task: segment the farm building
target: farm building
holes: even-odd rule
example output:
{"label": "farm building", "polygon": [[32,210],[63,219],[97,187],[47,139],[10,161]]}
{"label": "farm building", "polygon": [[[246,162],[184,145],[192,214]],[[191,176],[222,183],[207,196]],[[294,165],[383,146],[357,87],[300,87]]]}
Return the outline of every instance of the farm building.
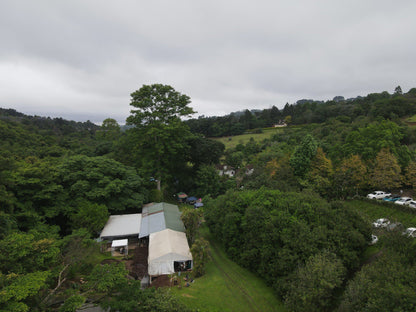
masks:
{"label": "farm building", "polygon": [[181,213],[176,205],[165,203],[159,203],[144,207],[141,214],[111,215],[100,236],[101,239],[111,241],[111,249],[112,255],[122,256],[128,254],[128,249],[145,248],[146,250],[142,252],[137,249],[135,250],[143,255],[148,253],[147,262],[147,271],[150,277],[155,276],[169,274],[179,271],[183,271],[192,268],[192,257],[187,240],[183,223],[180,217]]}
{"label": "farm building", "polygon": [[108,240],[123,239],[131,237],[137,238],[140,232],[141,226],[142,215],[139,213],[135,214],[115,215],[110,216],[99,237],[103,240]]}
{"label": "farm building", "polygon": [[165,230],[155,233],[150,234],[149,245],[148,270],[149,276],[155,276],[175,273],[177,271],[182,271],[188,268],[192,268],[192,256],[187,241],[186,234],[181,232],[165,229]]}

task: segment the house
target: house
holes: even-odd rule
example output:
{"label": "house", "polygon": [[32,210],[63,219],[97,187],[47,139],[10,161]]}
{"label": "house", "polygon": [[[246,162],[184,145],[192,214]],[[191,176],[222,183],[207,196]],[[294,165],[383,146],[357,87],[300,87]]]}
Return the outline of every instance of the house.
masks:
{"label": "house", "polygon": [[226,165],[220,165],[216,167],[220,176],[227,175],[228,177],[232,177],[235,176],[236,172],[237,171],[233,168]]}

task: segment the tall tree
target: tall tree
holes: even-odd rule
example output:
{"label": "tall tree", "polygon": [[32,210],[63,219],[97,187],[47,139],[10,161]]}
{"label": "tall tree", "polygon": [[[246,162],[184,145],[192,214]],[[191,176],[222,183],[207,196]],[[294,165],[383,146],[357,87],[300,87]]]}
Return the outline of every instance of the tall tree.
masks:
{"label": "tall tree", "polygon": [[294,171],[294,174],[302,178],[308,171],[310,167],[310,163],[312,158],[316,155],[317,146],[317,142],[315,140],[312,136],[308,134],[303,139],[299,146],[297,146],[295,150],[290,159],[290,164]]}
{"label": "tall tree", "polygon": [[321,195],[325,195],[328,191],[332,184],[333,170],[332,164],[331,160],[327,158],[321,147],[318,147],[316,151],[316,155],[311,161],[311,168],[307,175],[308,179],[313,186]]}
{"label": "tall tree", "polygon": [[189,97],[176,91],[170,85],[155,84],[151,85],[144,85],[138,90],[131,94],[131,101],[130,105],[134,107],[131,111],[131,115],[127,118],[127,124],[136,126],[131,131],[136,142],[135,151],[137,154],[140,166],[148,169],[150,174],[154,173],[157,181],[157,189],[161,191],[161,181],[174,172],[179,162],[185,163],[185,155],[189,147],[186,140],[191,134],[187,125],[182,122],[180,118],[189,116],[195,113],[191,107],[189,107],[190,101]]}
{"label": "tall tree", "polygon": [[406,168],[405,178],[406,184],[407,184],[413,187],[411,188],[416,188],[416,162],[414,161],[413,161],[409,163],[409,164]]}
{"label": "tall tree", "polygon": [[359,189],[363,188],[367,183],[367,168],[358,155],[353,155],[348,158],[343,160],[340,165],[337,169],[334,175],[334,180],[335,184],[340,190],[342,196],[352,194],[352,190],[357,194]]}
{"label": "tall tree", "polygon": [[401,169],[396,158],[388,149],[384,148],[378,154],[376,158],[375,165],[371,181],[372,185],[376,188],[386,189],[390,189],[397,188],[401,186],[401,175],[400,177]]}

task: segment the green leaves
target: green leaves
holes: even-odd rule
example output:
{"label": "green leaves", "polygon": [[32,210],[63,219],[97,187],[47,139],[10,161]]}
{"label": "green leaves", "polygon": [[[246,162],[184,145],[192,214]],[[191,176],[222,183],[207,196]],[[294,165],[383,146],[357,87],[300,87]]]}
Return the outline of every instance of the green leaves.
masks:
{"label": "green leaves", "polygon": [[[268,283],[274,286],[279,295],[285,295],[288,290],[286,281],[294,274],[299,265],[304,265],[306,261],[324,249],[336,255],[342,264],[349,270],[356,268],[359,263],[360,255],[367,246],[367,239],[370,235],[370,228],[359,216],[348,210],[340,203],[329,204],[314,193],[306,191],[299,193],[263,189],[253,191],[240,191],[230,192],[213,200],[208,200],[204,207],[205,219],[211,231],[223,244],[228,255],[239,264],[263,276]],[[335,272],[341,272],[343,277],[343,269],[334,268]]]}
{"label": "green leaves", "polygon": [[342,285],[343,280],[345,276],[346,271],[341,261],[333,254],[327,251],[323,251],[312,256],[307,260],[304,266],[300,266],[295,272],[293,278],[290,283],[286,301],[286,306],[292,311],[302,312],[303,311],[324,311],[331,310],[333,303],[333,299],[334,290]]}
{"label": "green leaves", "polygon": [[19,233],[14,233],[7,236],[2,240],[0,242],[0,270],[3,272],[25,273],[37,270],[47,269],[56,262],[59,251],[54,240],[49,238],[36,239],[33,234]]}
{"label": "green leaves", "polygon": [[0,311],[20,311],[24,312],[29,310],[29,306],[22,301],[29,297],[37,294],[39,290],[46,286],[46,279],[50,276],[50,271],[37,271],[37,272],[19,275],[13,273],[6,276],[0,273],[0,280],[3,287],[0,292]]}
{"label": "green leaves", "polygon": [[171,86],[158,84],[153,85],[144,85],[138,90],[131,94],[131,105],[136,108],[131,110],[131,114],[127,119],[127,123],[136,126],[129,131],[130,140],[134,142],[133,146],[135,155],[134,161],[138,167],[145,168],[149,176],[154,177],[157,181],[158,190],[160,190],[161,181],[172,177],[186,166],[187,156],[189,149],[188,141],[191,136],[188,126],[181,121],[179,117],[187,117],[195,112],[188,106],[190,102],[190,98],[174,90]]}
{"label": "green leaves", "polygon": [[106,205],[109,211],[123,211],[140,207],[145,200],[147,193],[143,186],[143,181],[134,168],[126,166],[114,160],[104,157],[73,156],[66,159],[58,169],[59,178],[65,190],[68,197],[67,201],[74,207],[78,206],[80,201],[87,200],[93,204]]}
{"label": "green leaves", "polygon": [[130,105],[139,109],[131,109],[132,116],[131,114],[127,119],[127,123],[138,127],[145,126],[155,126],[159,124],[168,124],[177,118],[188,116],[194,113],[193,109],[189,107],[190,99],[188,96],[181,94],[168,85],[156,84],[151,85],[144,85],[138,90],[131,94],[131,101]]}
{"label": "green leaves", "polygon": [[290,159],[290,164],[294,171],[294,174],[301,177],[305,175],[309,169],[311,159],[315,156],[317,147],[317,143],[314,138],[310,135],[306,135],[299,146],[295,150],[293,154]]}
{"label": "green leaves", "polygon": [[92,271],[88,278],[88,282],[86,286],[87,290],[95,290],[99,292],[108,293],[114,290],[125,282],[128,272],[125,267],[124,263],[120,263],[116,264],[112,264],[96,265]]}

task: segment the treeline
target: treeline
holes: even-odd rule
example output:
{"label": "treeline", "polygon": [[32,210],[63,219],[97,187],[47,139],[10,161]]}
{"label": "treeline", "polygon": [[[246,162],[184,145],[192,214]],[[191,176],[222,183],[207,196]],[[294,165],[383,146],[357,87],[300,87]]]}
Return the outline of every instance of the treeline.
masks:
{"label": "treeline", "polygon": [[[124,267],[99,264],[103,256],[100,252],[100,245],[91,239],[98,236],[110,214],[138,213],[144,203],[163,199],[155,191],[154,173],[150,165],[138,158],[136,151],[137,137],[129,130],[123,133],[114,119],[106,119],[101,127],[64,120],[26,116],[13,110],[1,110],[0,127],[0,311],[74,311],[86,301],[97,302],[118,311],[142,311],[151,307],[156,311],[188,311],[177,300],[165,291],[142,291],[139,284],[126,279],[128,272]],[[169,200],[178,190],[198,188],[193,176],[201,169],[219,161],[224,149],[223,144],[195,135],[181,137],[179,131],[178,136],[180,155],[173,155],[165,174],[166,180],[162,194],[169,194]]]}
{"label": "treeline", "polygon": [[416,114],[416,88],[410,89],[408,93],[403,94],[400,87],[397,87],[394,94],[390,94],[386,92],[370,94],[364,97],[359,97],[345,100],[343,97],[335,97],[333,100],[324,102],[311,100],[301,100],[294,104],[287,104],[280,110],[275,106],[269,109],[265,109],[261,111],[252,111],[246,110],[242,113],[233,113],[229,115],[221,117],[206,117],[202,116],[196,119],[191,119],[186,122],[193,132],[200,133],[208,137],[216,137],[236,135],[241,134],[249,130],[271,127],[280,124],[292,124],[294,125],[316,123],[322,123],[332,118],[343,116],[344,120],[350,121],[363,116],[373,118],[381,117],[392,120],[406,116]]}
{"label": "treeline", "polygon": [[351,272],[359,268],[362,254],[367,247],[371,232],[370,226],[358,215],[344,207],[341,202],[328,203],[317,195],[310,192],[298,193],[262,189],[254,191],[231,191],[224,195],[208,201],[205,211],[206,221],[211,231],[223,244],[229,257],[242,266],[260,275],[276,292],[282,298],[291,311],[331,311],[336,304],[335,295]]}
{"label": "treeline", "polygon": [[364,221],[354,210],[346,209],[342,202],[328,202],[310,192],[298,193],[263,189],[253,191],[231,191],[224,195],[208,201],[205,216],[209,228],[222,243],[231,259],[261,276],[276,292],[283,300],[289,311],[305,312],[310,311],[338,311],[342,312],[369,311],[414,311],[416,300],[415,286],[416,268],[415,264],[416,248],[414,239],[402,235],[401,231],[387,232],[379,241],[381,251],[372,257],[366,264],[362,265],[364,252],[368,247],[369,236],[371,232],[370,224]]}
{"label": "treeline", "polygon": [[[234,179],[237,186],[252,189],[257,189],[264,186],[285,191],[297,191],[309,188],[329,199],[343,199],[357,195],[363,195],[371,189],[378,189],[396,191],[401,188],[410,189],[416,188],[416,169],[415,154],[416,133],[415,129],[402,124],[380,118],[375,121],[365,117],[361,117],[351,122],[344,121],[340,118],[334,118],[324,123],[298,127],[291,127],[283,129],[269,139],[262,142],[251,140],[246,145],[240,144],[232,149],[228,149],[225,154],[224,163],[236,169],[237,173]],[[248,168],[252,169],[251,174],[247,174]]]}

